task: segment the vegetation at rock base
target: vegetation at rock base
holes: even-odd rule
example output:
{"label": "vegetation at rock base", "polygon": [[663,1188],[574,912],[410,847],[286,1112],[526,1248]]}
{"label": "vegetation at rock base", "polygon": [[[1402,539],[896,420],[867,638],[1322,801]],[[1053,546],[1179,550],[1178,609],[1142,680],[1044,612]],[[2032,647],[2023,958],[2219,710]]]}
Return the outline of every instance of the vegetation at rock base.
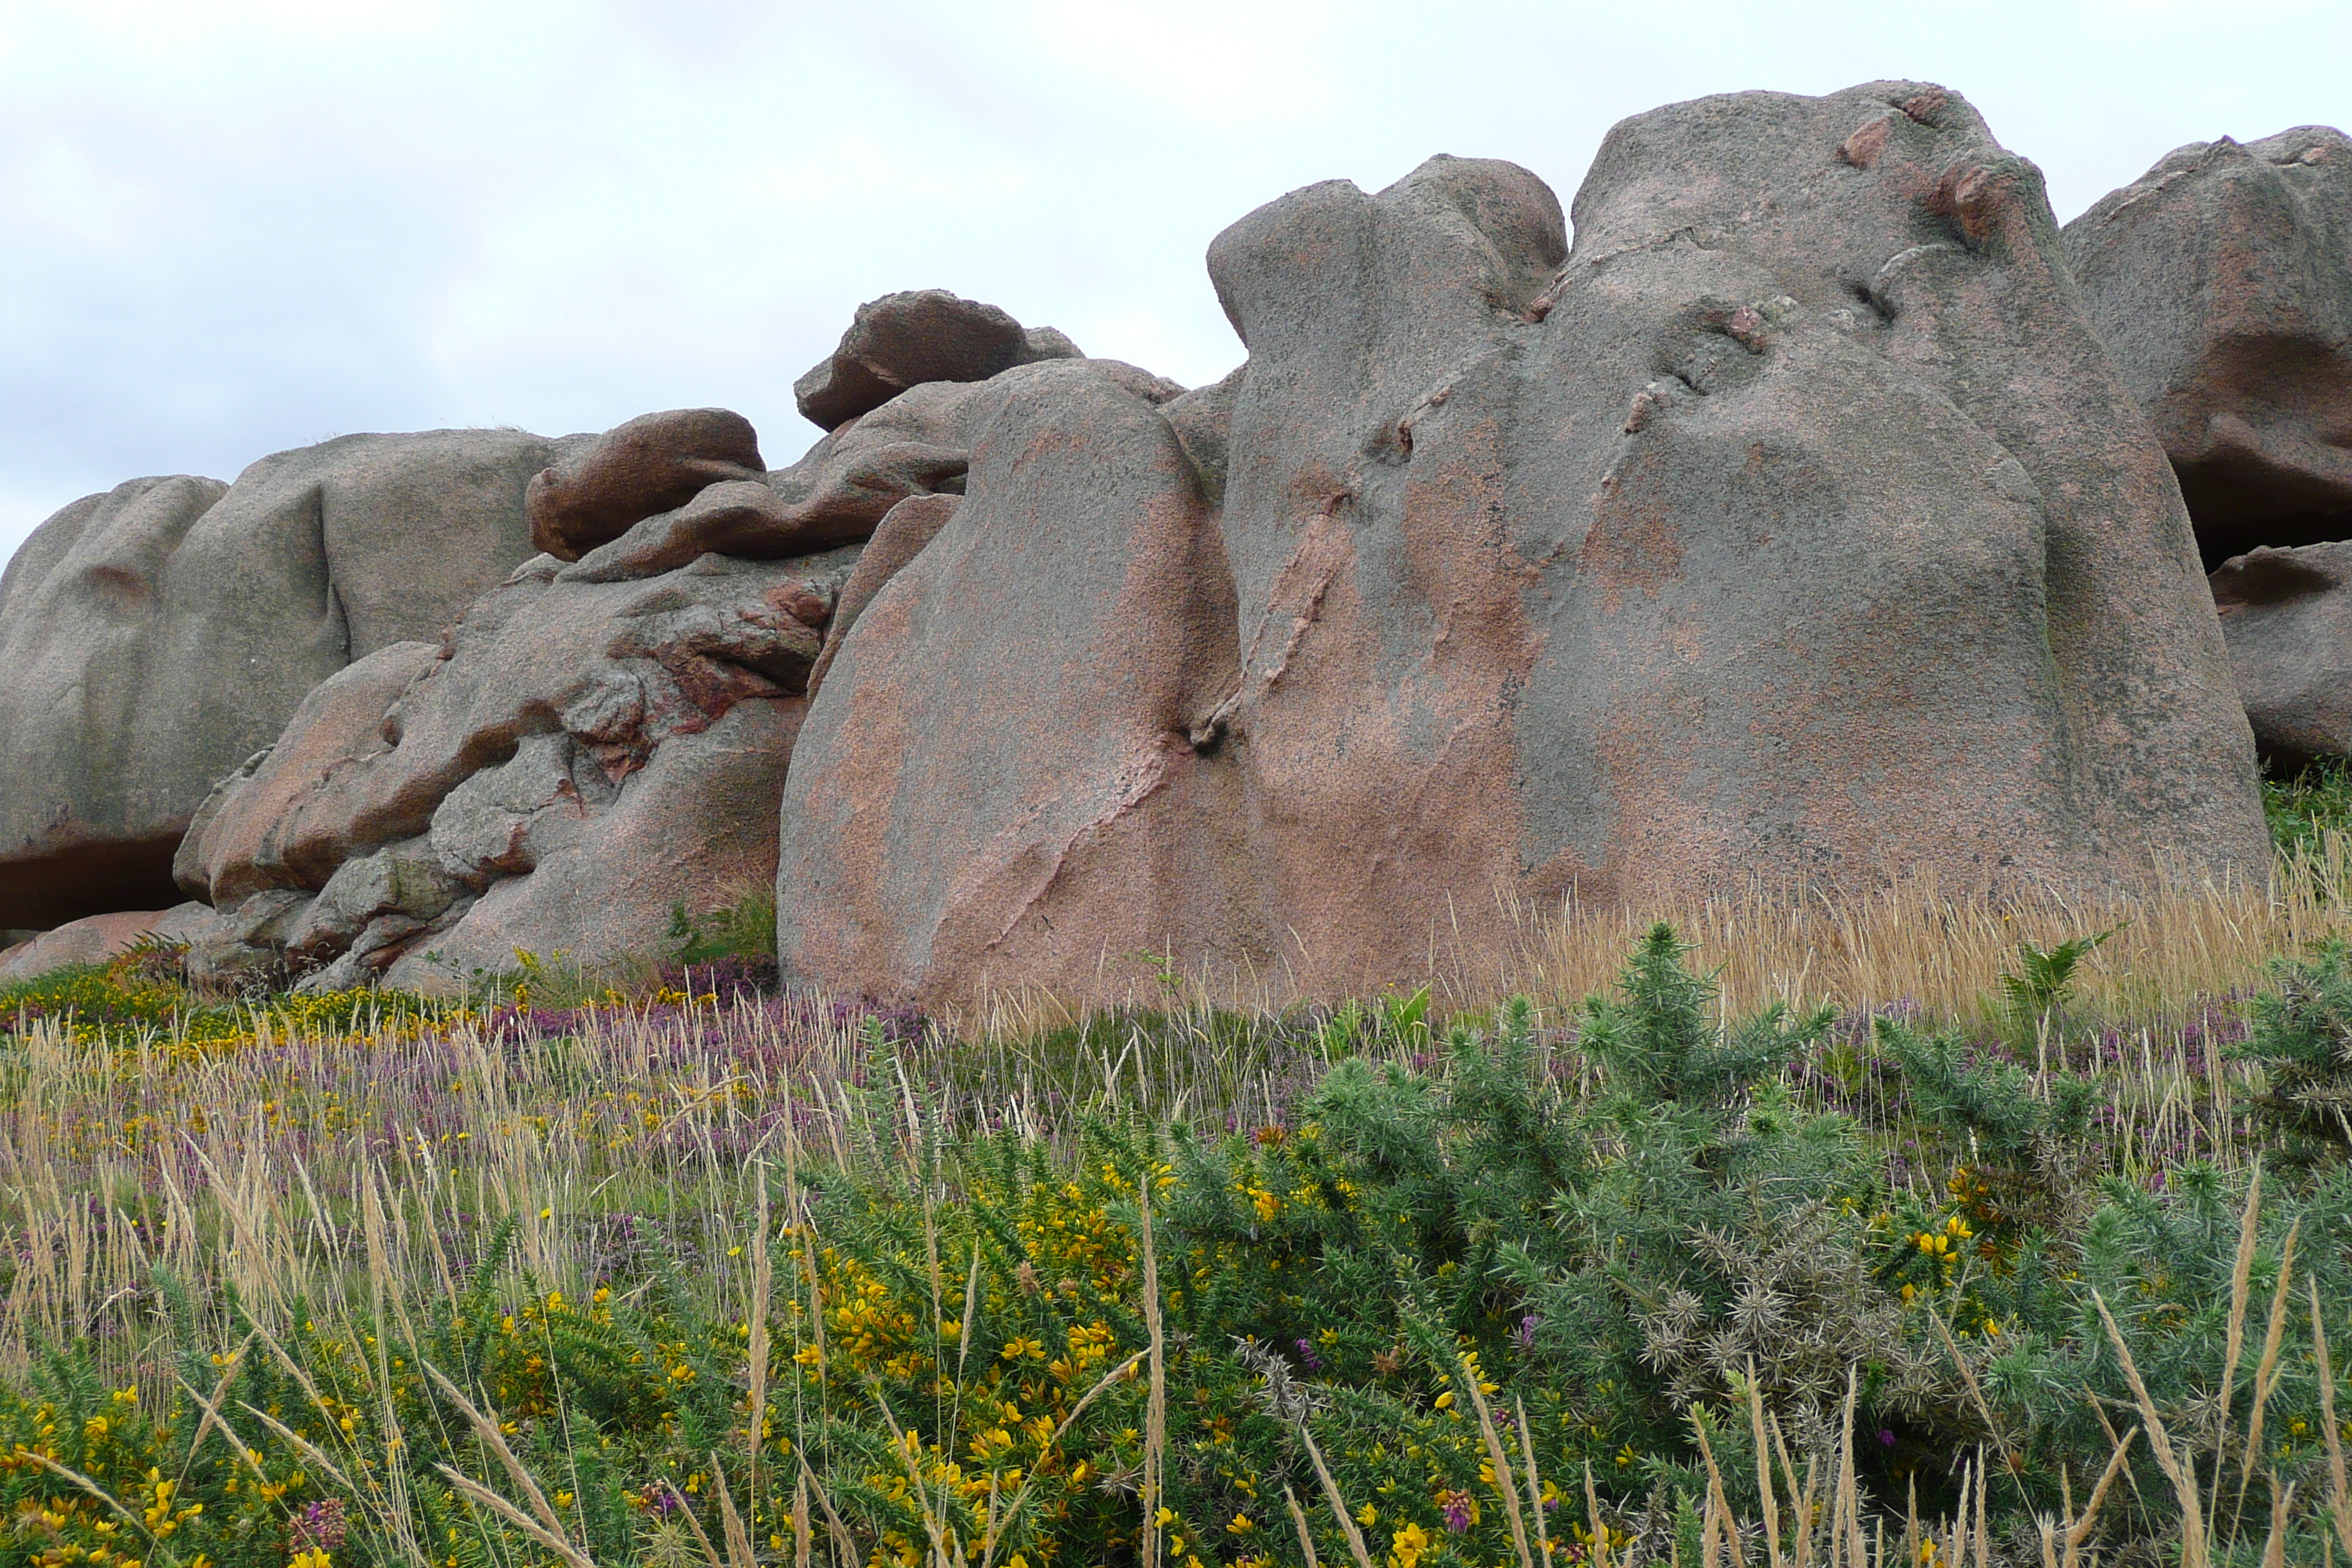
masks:
{"label": "vegetation at rock base", "polygon": [[2266,777],[2263,787],[2264,809],[2273,839],[2283,851],[2293,852],[2322,841],[2327,834],[2352,831],[2352,768],[2341,763],[2320,762],[2285,776]]}
{"label": "vegetation at rock base", "polygon": [[53,1568],[862,1563],[1462,1564],[1580,1563],[2045,1561],[2143,1563],[2315,1562],[2352,1542],[2339,1451],[2352,1431],[2327,1347],[2352,1343],[2352,1148],[2337,1109],[2352,1081],[2343,839],[2328,828],[2284,837],[2277,894],[2208,889],[2126,908],[1705,906],[1659,926],[1559,925],[1523,955],[1517,991],[1486,1004],[1452,981],[1331,1009],[1232,1007],[1140,962],[1135,1009],[1071,1017],[1042,997],[951,1020],[779,990],[725,912],[682,921],[681,952],[623,975],[536,958],[468,998],[200,995],[157,949],[0,994],[0,1177],[12,1243],[0,1268],[0,1558]]}

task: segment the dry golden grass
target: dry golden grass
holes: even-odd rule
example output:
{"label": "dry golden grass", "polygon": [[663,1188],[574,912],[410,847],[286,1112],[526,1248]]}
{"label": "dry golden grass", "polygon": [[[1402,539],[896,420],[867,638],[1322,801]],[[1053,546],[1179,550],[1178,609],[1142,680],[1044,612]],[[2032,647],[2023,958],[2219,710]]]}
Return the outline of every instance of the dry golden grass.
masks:
{"label": "dry golden grass", "polygon": [[[1666,904],[1533,906],[1504,900],[1498,913],[1513,938],[1499,947],[1474,947],[1437,933],[1420,973],[1444,1010],[1488,1008],[1507,996],[1524,994],[1544,1009],[1570,1008],[1613,982],[1635,940],[1655,921],[1667,921],[1696,948],[1695,963],[1717,972],[1726,1006],[1737,1013],[1775,999],[1864,1007],[1908,1000],[1935,1020],[1972,1022],[2024,943],[2045,951],[2073,938],[2116,932],[2084,964],[2073,994],[2082,1011],[2111,1019],[2149,1020],[2196,997],[2222,997],[2257,984],[2272,958],[2352,931],[2352,839],[2331,830],[2279,863],[2269,886],[2162,877],[2147,891],[2096,898],[2069,896],[1947,897],[1919,880],[1860,896],[1760,889]],[[1259,1011],[1281,1006],[1297,994],[1280,968],[1162,977],[1132,955],[1107,955],[1103,973],[1119,1005]],[[1081,1020],[1089,1005],[1037,991],[1009,991],[955,1020],[968,1038],[1004,1041],[1025,1039]]]}

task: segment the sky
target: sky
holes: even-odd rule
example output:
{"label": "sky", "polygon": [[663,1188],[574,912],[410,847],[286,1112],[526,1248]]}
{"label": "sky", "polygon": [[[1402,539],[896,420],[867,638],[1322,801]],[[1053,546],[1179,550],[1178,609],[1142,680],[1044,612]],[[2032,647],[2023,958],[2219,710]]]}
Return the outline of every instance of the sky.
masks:
{"label": "sky", "polygon": [[354,431],[507,425],[552,434],[601,429],[655,408],[724,405],[751,417],[775,468],[817,435],[793,410],[792,381],[831,350],[858,302],[897,289],[944,287],[1192,385],[1217,379],[1243,357],[1208,286],[1202,257],[1220,228],[1287,189],[1337,176],[1377,189],[1435,152],[1517,160],[1570,198],[1610,125],[1658,104],[1747,88],[1819,93],[1884,77],[1937,81],[1968,95],[2006,145],[2040,164],[2064,219],[2183,142],[2352,121],[2352,3],[2288,0],[2244,9],[2160,0],[1853,5],[1226,0],[965,0],[914,5],[683,0],[0,0],[0,558],[72,499],[147,473],[235,474],[265,454]]}

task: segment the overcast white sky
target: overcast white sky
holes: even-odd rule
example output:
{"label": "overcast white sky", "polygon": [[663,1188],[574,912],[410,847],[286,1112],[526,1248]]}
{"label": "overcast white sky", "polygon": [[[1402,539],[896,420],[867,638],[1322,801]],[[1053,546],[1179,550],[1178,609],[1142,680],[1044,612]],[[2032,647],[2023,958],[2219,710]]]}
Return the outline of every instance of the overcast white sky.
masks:
{"label": "overcast white sky", "polygon": [[964,0],[931,5],[753,3],[750,0],[0,0],[0,558],[53,509],[134,475],[195,470],[226,479],[262,454],[345,432],[507,423],[550,434],[604,427],[648,409],[715,403],[748,414],[778,467],[816,434],[794,414],[791,381],[831,347],[858,301],[894,289],[943,286],[1192,384],[1220,376],[1241,357],[1201,267],[1207,242],[1223,225],[1288,188],[1336,175],[1378,187],[1435,151],[1518,160],[1570,198],[1602,133],[1623,115],[1705,93],[1755,87],[1815,93],[1885,76],[1937,80],[1971,97],[2008,146],[2039,162],[2065,218],[2182,142],[2322,121],[2352,128],[2352,6],[2336,0],[2243,6],[2116,0],[2008,5],[1291,4],[1291,0]]}

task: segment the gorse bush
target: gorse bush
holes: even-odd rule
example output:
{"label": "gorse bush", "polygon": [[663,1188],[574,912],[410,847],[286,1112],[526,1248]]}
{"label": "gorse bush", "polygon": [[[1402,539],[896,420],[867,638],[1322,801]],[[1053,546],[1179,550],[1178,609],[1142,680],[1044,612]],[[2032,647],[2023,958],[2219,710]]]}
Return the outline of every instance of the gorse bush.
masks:
{"label": "gorse bush", "polygon": [[[1666,927],[1641,939],[1612,992],[1549,1017],[1527,1000],[1436,1026],[1424,993],[1270,1025],[1283,1059],[1319,1065],[1238,1121],[1152,1114],[1108,1097],[1048,1131],[958,1110],[923,1038],[880,1014],[843,1020],[786,998],[760,1005],[849,1032],[863,1058],[766,1110],[758,1052],[698,1058],[721,1015],[666,1000],[613,1052],[667,1076],[614,1107],[537,1110],[515,1097],[532,1072],[581,1095],[596,1022],[514,1013],[440,1067],[453,1099],[487,1102],[481,1134],[375,1135],[331,1202],[299,1178],[320,1268],[190,1288],[172,1266],[146,1270],[135,1327],[111,1301],[51,1332],[0,1400],[0,1555],[47,1568],[519,1568],[522,1564],[1165,1563],[1181,1568],[1360,1561],[1412,1568],[1559,1559],[1699,1563],[1727,1519],[1744,1521],[1751,1563],[1769,1496],[1783,1549],[1877,1521],[1965,1513],[1971,1483],[1999,1556],[2040,1562],[2040,1521],[2081,1521],[2087,1491],[2124,1442],[2116,1479],[2081,1535],[2109,1560],[2157,1559],[2195,1522],[2205,1561],[2262,1558],[2281,1499],[2280,1552],[2316,1562],[2335,1427],[2314,1331],[2345,1342],[2352,1183],[2340,1163],[2303,1162],[2270,1180],[2179,1160],[2127,1180],[2116,1102],[2098,1079],[2027,1066],[2010,1047],[1890,1014],[1861,1019],[1775,1005],[1736,1018]],[[571,1121],[605,1161],[660,1154],[673,1196],[577,1277],[555,1278],[562,1227],[609,1227],[572,1184],[514,1182]],[[169,1202],[118,1193],[98,1242],[27,1233],[11,1292],[101,1242],[169,1257],[217,1167],[148,1142]],[[2332,1072],[2341,951],[2285,970],[2249,1042],[2267,1061]],[[247,1184],[222,1184],[220,1247],[263,1251],[269,1211]],[[504,1162],[444,1170],[499,1139]],[[627,1166],[583,1166],[602,1193]],[[54,1051],[54,1017],[22,1048]]]}

